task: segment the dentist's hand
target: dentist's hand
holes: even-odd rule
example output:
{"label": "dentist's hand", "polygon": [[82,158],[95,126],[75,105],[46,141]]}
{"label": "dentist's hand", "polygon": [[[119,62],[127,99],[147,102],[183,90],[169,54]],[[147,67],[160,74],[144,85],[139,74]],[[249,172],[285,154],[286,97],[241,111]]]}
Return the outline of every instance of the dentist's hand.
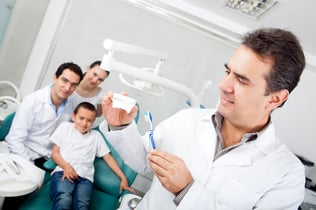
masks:
{"label": "dentist's hand", "polygon": [[154,173],[157,177],[163,186],[170,192],[176,195],[180,193],[193,179],[193,178],[190,172],[182,159],[172,154],[165,152],[157,150],[152,150],[148,155],[149,164],[152,168]]}
{"label": "dentist's hand", "polygon": [[[117,108],[113,108],[112,105],[113,92],[108,92],[106,96],[104,96],[102,103],[102,111],[105,118],[108,124],[114,126],[119,126],[129,124],[134,120],[134,117],[137,111],[137,106],[134,106],[130,112],[131,113],[127,113],[125,110]],[[128,95],[125,93],[120,93],[123,95]]]}

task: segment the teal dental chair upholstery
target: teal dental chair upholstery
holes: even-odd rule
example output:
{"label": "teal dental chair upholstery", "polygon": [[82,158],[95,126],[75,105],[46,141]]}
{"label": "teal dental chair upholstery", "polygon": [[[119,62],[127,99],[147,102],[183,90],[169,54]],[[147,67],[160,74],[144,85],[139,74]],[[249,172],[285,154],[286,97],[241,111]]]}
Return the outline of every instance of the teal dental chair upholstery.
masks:
{"label": "teal dental chair upholstery", "polygon": [[[120,182],[119,178],[115,174],[101,158],[96,158],[94,162],[95,169],[94,182],[94,187],[90,209],[93,210],[114,210],[118,208],[119,200],[120,197],[129,192],[127,191],[119,192]],[[39,190],[35,192],[24,202],[20,208],[22,210],[50,210],[52,206],[52,202],[49,196],[50,182],[50,174],[46,173],[44,181],[42,186]],[[96,129],[103,137],[109,148],[114,159],[115,159],[128,180],[129,185],[131,185],[135,179],[137,175],[135,171],[125,164],[121,157],[113,147],[106,139],[98,127]],[[1,122],[0,129],[0,140],[4,140],[10,129],[15,113],[15,112],[10,114]],[[55,163],[51,159],[46,162],[44,166],[49,169],[55,168]],[[135,118],[136,123],[138,120],[139,110]]]}
{"label": "teal dental chair upholstery", "polygon": [[11,125],[15,115],[15,112],[11,112],[13,113],[8,114],[0,124],[0,141],[6,140],[5,139],[5,138],[9,132]]}
{"label": "teal dental chair upholstery", "polygon": [[[119,191],[120,184],[120,180],[115,174],[101,158],[96,158],[94,162],[95,169],[94,182],[94,187],[90,209],[93,210],[113,210],[117,209],[119,202],[119,198],[123,195],[130,192],[124,191],[121,194]],[[52,206],[52,202],[49,196],[50,181],[47,181],[39,190],[31,195],[29,199],[24,202],[19,210],[33,210],[37,209],[44,210],[50,210]],[[127,166],[117,152],[107,140],[101,132],[97,126],[96,130],[102,135],[110,150],[112,155],[117,162],[123,172],[127,178],[130,186],[135,179],[137,174],[134,170]],[[54,163],[52,162],[47,165]]]}
{"label": "teal dental chair upholstery", "polygon": [[[101,158],[96,158],[94,162],[95,171],[94,178],[94,186],[90,210],[114,210],[118,208],[119,202],[119,198],[125,194],[131,193],[127,191],[119,192],[120,183],[120,179],[116,175]],[[52,207],[52,202],[49,195],[50,184],[51,180],[44,182],[43,186],[36,192],[31,195],[30,198],[25,201],[20,208],[20,210],[50,210]],[[97,126],[95,129],[102,135],[110,150],[113,157],[117,162],[127,179],[130,186],[131,186],[137,175],[135,171],[125,164],[123,160],[117,152],[113,147],[106,139],[102,132],[101,132]],[[55,167],[56,165],[52,159],[49,159],[44,165],[45,168],[51,169]],[[139,105],[135,104],[138,106],[138,110],[136,115],[134,119],[137,124],[139,118]]]}

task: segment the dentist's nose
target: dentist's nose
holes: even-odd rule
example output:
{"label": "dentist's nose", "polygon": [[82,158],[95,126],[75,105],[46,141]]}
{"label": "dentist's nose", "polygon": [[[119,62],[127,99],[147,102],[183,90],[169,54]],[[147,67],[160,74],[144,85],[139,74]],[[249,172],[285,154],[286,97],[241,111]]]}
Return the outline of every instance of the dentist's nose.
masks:
{"label": "dentist's nose", "polygon": [[233,81],[232,76],[228,75],[225,75],[222,79],[219,85],[219,89],[224,92],[233,92]]}

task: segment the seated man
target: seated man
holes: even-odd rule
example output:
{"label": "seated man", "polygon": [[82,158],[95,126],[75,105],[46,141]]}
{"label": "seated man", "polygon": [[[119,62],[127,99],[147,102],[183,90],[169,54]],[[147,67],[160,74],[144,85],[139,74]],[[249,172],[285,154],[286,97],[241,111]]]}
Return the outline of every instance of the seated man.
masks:
{"label": "seated man", "polygon": [[[68,121],[71,119],[72,109],[67,99],[73,92],[83,78],[82,69],[76,64],[71,62],[62,64],[58,67],[53,79],[53,83],[43,88],[32,93],[24,98],[18,108],[9,132],[5,140],[7,143],[10,152],[17,154],[31,161],[38,167],[44,169],[43,165],[46,159],[50,158],[53,144],[49,140],[49,138],[59,124],[64,121]],[[18,209],[23,200],[29,196],[25,194],[25,196],[6,198],[3,204],[3,210],[8,209],[13,210]]]}
{"label": "seated man", "polygon": [[65,63],[59,66],[55,74],[53,83],[43,88],[32,93],[24,98],[17,111],[10,130],[5,139],[8,145],[10,152],[20,155],[25,158],[34,162],[39,167],[41,168],[44,161],[51,156],[52,144],[48,139],[60,123],[64,121],[69,121],[71,116],[72,110],[69,110],[67,98],[72,94],[82,78],[82,72],[80,67],[73,63]]}

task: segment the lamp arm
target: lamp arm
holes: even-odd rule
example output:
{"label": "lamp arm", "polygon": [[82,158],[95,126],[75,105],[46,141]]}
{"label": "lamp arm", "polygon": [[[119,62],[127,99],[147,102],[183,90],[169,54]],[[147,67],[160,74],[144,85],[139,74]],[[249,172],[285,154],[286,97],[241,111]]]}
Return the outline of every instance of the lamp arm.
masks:
{"label": "lamp arm", "polygon": [[154,57],[156,57],[160,59],[165,60],[167,59],[168,54],[140,47],[125,43],[120,42],[115,40],[109,39],[105,39],[103,43],[103,46],[106,50],[111,51],[127,53],[132,54],[139,54]]}
{"label": "lamp arm", "polygon": [[[199,100],[197,96],[192,90],[185,86],[174,81],[164,78],[160,76],[156,75],[146,72],[138,70],[138,68],[132,66],[115,60],[113,57],[107,58],[106,59],[106,54],[101,64],[101,68],[106,69],[110,69],[117,72],[128,75],[137,79],[149,82],[156,85],[161,86],[174,91],[183,95],[187,97],[190,101],[192,105],[192,107],[199,107],[200,105]],[[106,60],[106,62],[103,61]]]}

